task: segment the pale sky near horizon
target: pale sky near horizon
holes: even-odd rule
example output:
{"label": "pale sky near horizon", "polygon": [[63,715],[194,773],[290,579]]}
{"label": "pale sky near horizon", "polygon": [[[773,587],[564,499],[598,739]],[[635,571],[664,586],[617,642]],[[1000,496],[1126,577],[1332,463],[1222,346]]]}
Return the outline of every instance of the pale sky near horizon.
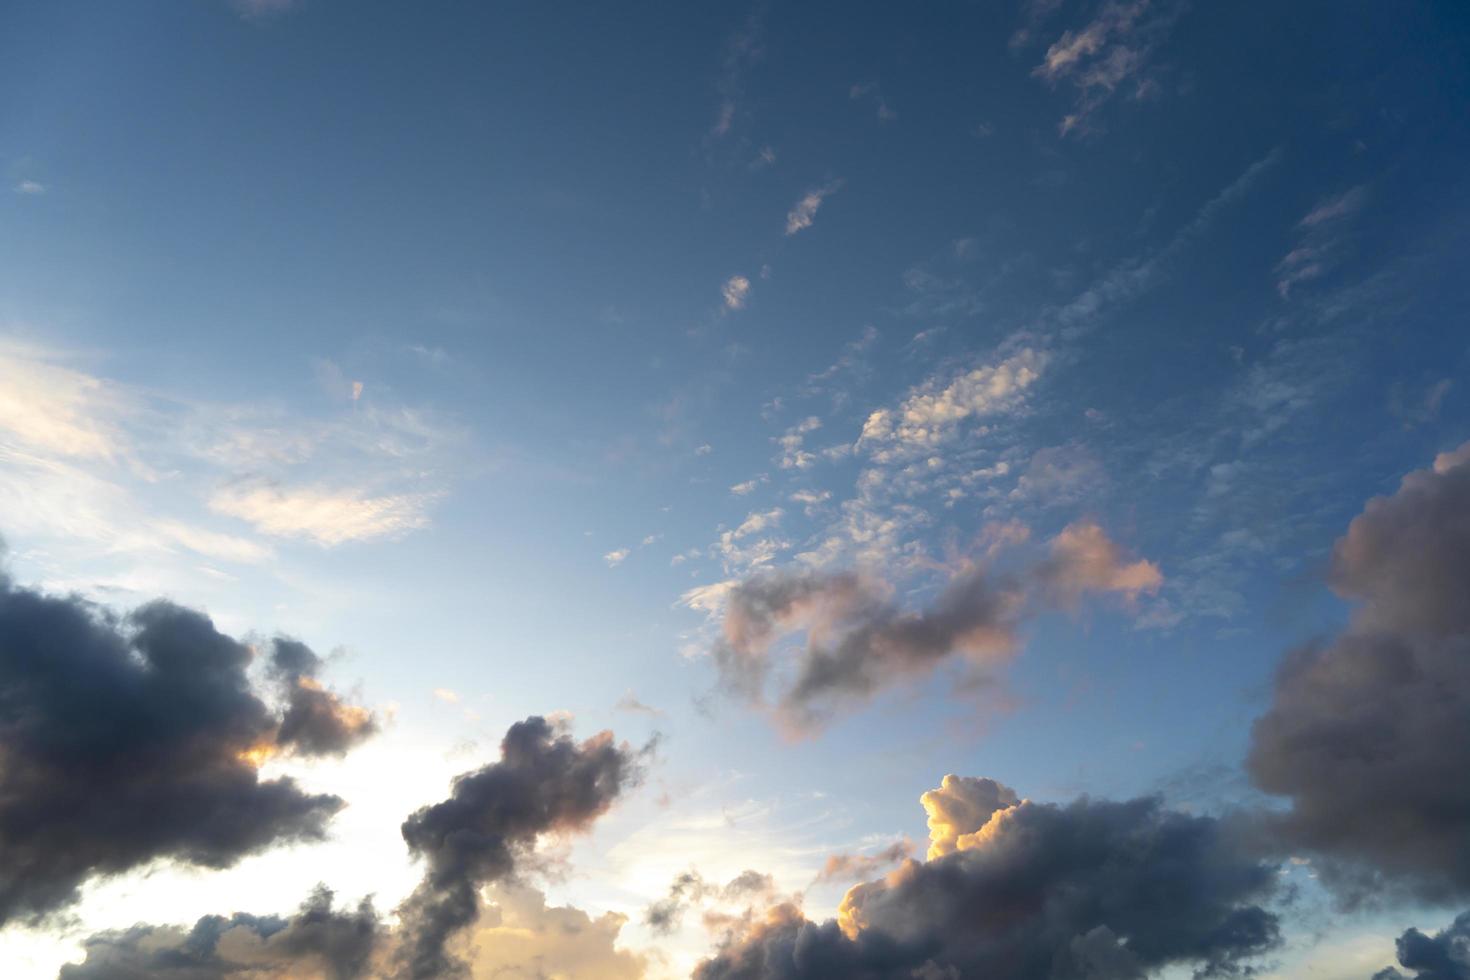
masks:
{"label": "pale sky near horizon", "polygon": [[[870,855],[928,834],[919,797],[950,773],[994,778],[1034,802],[1149,796],[1191,815],[1277,805],[1242,768],[1284,655],[1345,629],[1355,598],[1327,585],[1334,546],[1367,504],[1470,440],[1468,9],[1450,2],[1219,5],[1165,1],[817,5],[349,3],[338,0],[157,0],[117,5],[22,0],[0,10],[0,534],[15,587],[83,597],[120,614],[163,596],[260,649],[282,634],[316,649],[331,687],[376,713],[382,730],[342,758],[274,758],[263,769],[347,800],[326,841],[266,848],[221,871],[164,861],[89,880],[64,919],[0,930],[6,977],[52,978],[94,932],[236,912],[289,914],[317,882],[390,913],[420,880],[399,825],[463,772],[495,761],[508,725],[535,714],[651,749],[643,778],[585,832],[541,841],[551,866],[530,885],[601,923],[649,977],[687,976],[716,941],[693,910],[667,935],[645,919],[681,871],[721,884],[752,868],[824,920],[859,876],[818,880],[829,855]],[[1343,911],[1306,858],[1281,863],[1281,943],[1261,960],[1263,976],[1370,980],[1404,928],[1444,929],[1470,902],[1418,893]],[[872,624],[882,638],[862,665],[809,653]],[[805,591],[788,606],[739,607],[742,588],[773,582]],[[1006,585],[980,624],[965,585],[979,571]],[[1184,959],[1153,976],[1190,976]]]}

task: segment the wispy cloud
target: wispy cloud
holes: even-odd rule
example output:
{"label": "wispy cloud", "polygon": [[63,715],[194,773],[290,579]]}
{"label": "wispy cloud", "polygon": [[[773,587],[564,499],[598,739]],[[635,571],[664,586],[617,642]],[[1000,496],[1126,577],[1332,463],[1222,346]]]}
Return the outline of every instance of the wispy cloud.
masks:
{"label": "wispy cloud", "polygon": [[33,196],[44,194],[47,188],[42,183],[32,180],[27,179],[21,181],[15,185],[14,189],[16,193]]}
{"label": "wispy cloud", "polygon": [[1338,262],[1343,248],[1343,229],[1362,207],[1367,197],[1366,187],[1358,186],[1320,202],[1298,222],[1299,242],[1275,266],[1277,291],[1283,299],[1289,299],[1296,286],[1324,277]]}
{"label": "wispy cloud", "polygon": [[1148,0],[1114,1],[1106,4],[1092,21],[1080,30],[1068,30],[1047,49],[1041,63],[1033,69],[1033,75],[1054,86],[1061,82],[1069,82],[1077,92],[1073,110],[1064,117],[1058,127],[1062,136],[1086,130],[1092,114],[1112,97],[1125,82],[1135,79],[1134,98],[1144,98],[1156,88],[1141,76],[1148,64],[1154,46],[1171,25],[1177,10],[1167,7],[1161,12]]}
{"label": "wispy cloud", "polygon": [[790,236],[812,226],[816,215],[826,198],[840,189],[842,182],[837,179],[807,192],[789,211],[786,219],[785,234]]}
{"label": "wispy cloud", "polygon": [[245,520],[261,532],[276,537],[305,539],[329,547],[346,543],[395,536],[428,525],[427,507],[433,498],[430,494],[406,494],[373,496],[360,488],[286,487],[273,484],[227,486],[218,490],[209,501],[209,508],[217,513]]}
{"label": "wispy cloud", "polygon": [[897,114],[892,108],[882,92],[878,82],[873,82],[854,84],[849,91],[849,98],[855,101],[867,98],[871,98],[879,123],[887,123],[897,118]]}
{"label": "wispy cloud", "polygon": [[626,548],[620,548],[608,552],[603,555],[604,562],[610,567],[615,567],[623,563],[630,554],[630,549]]}

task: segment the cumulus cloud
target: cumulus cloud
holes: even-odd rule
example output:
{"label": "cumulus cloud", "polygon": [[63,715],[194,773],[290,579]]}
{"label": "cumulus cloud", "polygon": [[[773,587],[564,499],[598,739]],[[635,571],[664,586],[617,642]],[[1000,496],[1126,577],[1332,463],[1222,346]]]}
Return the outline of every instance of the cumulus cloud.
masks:
{"label": "cumulus cloud", "polygon": [[1328,581],[1339,594],[1358,603],[1348,628],[1330,641],[1310,644],[1287,655],[1277,675],[1272,706],[1254,725],[1248,769],[1259,788],[1289,799],[1290,810],[1267,819],[1289,845],[1319,854],[1324,877],[1351,898],[1385,886],[1404,887],[1428,898],[1470,894],[1470,780],[1470,659],[1470,445],[1440,455],[1431,468],[1408,474],[1394,494],[1370,501],[1333,548]]}
{"label": "cumulus cloud", "polygon": [[501,760],[456,778],[449,798],[416,811],[403,823],[402,833],[412,855],[426,863],[424,879],[398,909],[403,937],[397,957],[404,976],[417,980],[465,975],[467,966],[447,948],[450,939],[475,922],[480,910],[479,892],[484,886],[512,881],[543,835],[586,830],[641,773],[639,754],[605,731],[579,743],[547,719],[534,716],[512,726],[501,741]]}
{"label": "cumulus cloud", "polygon": [[237,913],[229,917],[214,915],[201,917],[191,929],[141,924],[128,929],[96,934],[84,941],[85,960],[62,966],[58,980],[225,980],[229,978],[321,977],[325,980],[355,980],[366,975],[383,929],[369,899],[352,911],[336,910],[331,890],[320,886],[293,916],[286,918]]}
{"label": "cumulus cloud", "polygon": [[999,980],[1121,980],[1146,977],[1170,966],[1193,966],[1197,977],[1237,975],[1249,960],[1279,943],[1277,917],[1261,906],[1275,888],[1276,869],[1245,854],[1219,820],[1166,810],[1156,797],[1120,802],[1080,799],[1064,807],[1019,800],[1014,792],[992,781],[948,777],[930,798],[956,802],[981,787],[955,824],[940,820],[927,862],[909,860],[883,878],[854,886],[844,897],[835,920],[810,922],[794,904],[779,905],[697,967],[696,980],[773,977],[955,978],[968,975]]}
{"label": "cumulus cloud", "polygon": [[789,211],[786,219],[785,234],[791,236],[812,226],[819,209],[827,197],[836,192],[841,186],[841,181],[831,181],[807,192]]}
{"label": "cumulus cloud", "polygon": [[[1412,980],[1470,980],[1470,911],[1457,917],[1450,926],[1431,937],[1414,928],[1407,929],[1396,941],[1396,949],[1399,965],[1413,971]],[[1373,980],[1405,980],[1407,975],[1391,967],[1374,974]]]}
{"label": "cumulus cloud", "polygon": [[733,275],[722,285],[722,296],[725,309],[732,311],[742,309],[746,304],[751,285],[747,277],[740,275]]}
{"label": "cumulus cloud", "polygon": [[1049,358],[1044,350],[1022,347],[998,360],[963,373],[945,383],[932,379],[910,391],[898,408],[875,410],[865,422],[859,444],[879,462],[890,462],[921,453],[928,453],[952,439],[964,421],[1015,412],[1023,405],[1030,389],[1040,378]]}
{"label": "cumulus cloud", "polygon": [[1071,524],[1053,540],[1046,558],[1020,575],[1002,575],[987,564],[968,562],[953,574],[930,606],[915,612],[894,602],[892,585],[865,571],[784,570],[759,572],[736,584],[723,583],[717,591],[686,595],[686,603],[720,611],[722,632],[710,649],[723,686],[730,694],[763,706],[778,639],[792,633],[805,632],[806,644],[796,657],[773,708],[778,722],[792,733],[818,729],[837,709],[866,700],[885,687],[931,671],[948,659],[960,655],[974,665],[991,666],[1009,658],[1018,644],[1017,630],[1024,617],[1046,609],[1070,606],[1085,593],[1114,593],[1129,599],[1157,589],[1163,580],[1156,566],[1146,561],[1125,562],[1119,548],[1095,524]]}
{"label": "cumulus cloud", "polygon": [[245,856],[279,843],[322,839],[327,822],[345,803],[336,796],[306,793],[290,778],[263,780],[257,770],[264,760],[282,751],[307,756],[339,754],[375,729],[369,713],[342,701],[316,680],[321,661],[304,645],[284,638],[273,641],[272,670],[284,704],[253,686],[247,674],[252,648],[217,631],[205,615],[159,600],[119,618],[74,597],[53,597],[18,587],[0,576],[0,836],[6,855],[0,866],[0,922],[39,919],[75,901],[85,881],[168,859],[210,868],[226,868]]}
{"label": "cumulus cloud", "polygon": [[325,547],[392,536],[428,526],[426,509],[432,497],[424,494],[405,494],[374,496],[355,488],[331,489],[320,487],[285,487],[273,484],[237,484],[218,489],[209,501],[210,508],[217,513],[246,520],[261,532],[278,537],[305,538]]}

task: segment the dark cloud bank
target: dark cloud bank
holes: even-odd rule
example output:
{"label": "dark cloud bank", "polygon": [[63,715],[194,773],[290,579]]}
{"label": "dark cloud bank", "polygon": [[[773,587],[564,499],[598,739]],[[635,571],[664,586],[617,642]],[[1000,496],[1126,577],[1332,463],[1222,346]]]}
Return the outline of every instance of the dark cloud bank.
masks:
{"label": "dark cloud bank", "polygon": [[247,674],[252,648],[217,631],[207,616],[160,600],[119,618],[74,597],[48,596],[16,586],[0,574],[0,923],[38,920],[74,902],[84,881],[167,859],[220,869],[273,844],[322,839],[327,822],[345,803],[336,796],[307,793],[290,778],[262,779],[257,766],[269,754],[338,755],[375,731],[369,712],[344,702],[315,679],[322,661],[304,645],[284,638],[273,641],[267,690],[257,689]]}
{"label": "dark cloud bank", "polygon": [[[674,928],[682,910],[709,894],[777,901],[763,913],[726,918],[724,938],[694,973],[699,980],[792,980],[827,977],[885,980],[1130,980],[1179,966],[1199,977],[1248,976],[1280,942],[1278,864],[1287,854],[1309,856],[1344,903],[1409,896],[1448,903],[1470,897],[1470,444],[1407,476],[1397,493],[1370,502],[1334,549],[1329,582],[1357,608],[1342,634],[1288,654],[1278,674],[1272,704],[1254,727],[1247,769],[1258,787],[1283,801],[1278,808],[1217,818],[1169,810],[1158,798],[1033,803],[993,780],[952,777],[923,798],[932,837],[925,861],[890,854],[896,869],[850,888],[834,921],[813,922],[756,872],[719,887],[691,872],[647,916],[654,928]],[[308,795],[288,780],[261,781],[251,758],[261,747],[312,754],[340,752],[371,730],[371,722],[318,685],[316,656],[291,641],[275,642],[267,675],[275,697],[255,693],[244,673],[250,652],[191,611],[154,603],[119,621],[72,599],[47,598],[6,584],[0,592],[0,730],[3,745],[0,889],[6,918],[37,916],[66,904],[84,880],[162,857],[219,867],[272,842],[318,837],[340,799]],[[544,834],[585,829],[640,775],[641,755],[604,733],[582,742],[534,716],[509,729],[499,761],[457,778],[449,798],[414,812],[403,824],[404,840],[425,871],[390,930],[367,903],[342,911],[322,889],[291,917],[205,916],[190,930],[148,926],[92,937],[84,964],[64,968],[63,977],[456,977],[468,972],[456,942],[481,913],[481,888],[516,878]],[[930,612],[908,616],[872,599],[861,580],[836,577],[768,583],[737,597],[737,621],[726,624],[730,656],[764,656],[766,636],[798,612],[810,622],[839,622],[856,645],[813,648],[798,677],[852,691],[993,626],[1009,637],[1009,602],[976,578],[961,578]],[[1155,577],[1096,549],[1103,539],[1089,534],[1037,571],[1030,589],[1134,591]],[[1398,964],[1373,978],[1470,979],[1470,912],[1433,936],[1411,928],[1397,942]]]}
{"label": "dark cloud bank", "polygon": [[483,887],[516,879],[542,835],[584,830],[641,776],[643,755],[604,732],[579,743],[543,717],[531,717],[510,727],[501,744],[501,760],[457,777],[446,800],[416,810],[401,826],[409,851],[426,865],[422,882],[398,909],[398,926],[388,926],[366,899],[352,911],[334,910],[330,891],[320,888],[293,917],[203,916],[191,930],[143,925],[90,938],[83,964],[62,968],[61,980],[158,977],[167,980],[222,980],[230,978],[324,977],[337,980],[384,976],[414,980],[469,976],[469,964],[449,947],[481,915]]}

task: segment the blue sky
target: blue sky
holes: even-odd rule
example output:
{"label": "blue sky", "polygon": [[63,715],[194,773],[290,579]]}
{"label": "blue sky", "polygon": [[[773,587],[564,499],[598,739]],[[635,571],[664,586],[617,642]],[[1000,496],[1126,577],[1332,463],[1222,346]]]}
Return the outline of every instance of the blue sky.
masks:
{"label": "blue sky", "polygon": [[[1323,581],[1334,545],[1367,502],[1469,438],[1467,12],[1455,3],[1223,5],[1169,3],[589,5],[203,0],[122,4],[13,3],[0,36],[0,528],[15,581],[128,609],[160,595],[208,612],[226,633],[299,636],[328,656],[330,677],[387,719],[381,734],[344,763],[302,763],[303,781],[357,792],[334,841],[256,856],[220,873],[162,866],[92,883],[71,926],[0,932],[2,955],[48,977],[97,929],[293,907],[317,879],[390,907],[413,886],[414,868],[363,870],[363,849],[398,847],[398,822],[529,714],[566,713],[579,733],[663,738],[643,787],[569,848],[571,873],[539,886],[560,903],[629,916],[618,942],[651,955],[648,976],[685,975],[710,944],[696,923],[658,937],[641,915],[688,866],[721,881],[753,866],[788,892],[806,887],[827,857],[925,833],[917,798],[949,772],[992,777],[1037,801],[1153,794],[1195,811],[1259,800],[1240,768],[1284,651],[1342,628],[1350,609]],[[777,704],[817,613],[751,656],[773,665],[761,704],[731,692],[713,654],[730,622],[730,589],[763,575],[853,573],[894,609],[921,609],[977,562],[1027,582],[1082,528],[1097,531],[1074,584],[1022,595],[1013,635],[834,696],[817,723],[794,726]],[[1267,967],[1280,976],[1364,977],[1391,962],[1398,931],[1450,921],[1453,902],[1338,914],[1302,869],[1304,892]],[[807,914],[831,915],[845,886],[817,885]]]}

